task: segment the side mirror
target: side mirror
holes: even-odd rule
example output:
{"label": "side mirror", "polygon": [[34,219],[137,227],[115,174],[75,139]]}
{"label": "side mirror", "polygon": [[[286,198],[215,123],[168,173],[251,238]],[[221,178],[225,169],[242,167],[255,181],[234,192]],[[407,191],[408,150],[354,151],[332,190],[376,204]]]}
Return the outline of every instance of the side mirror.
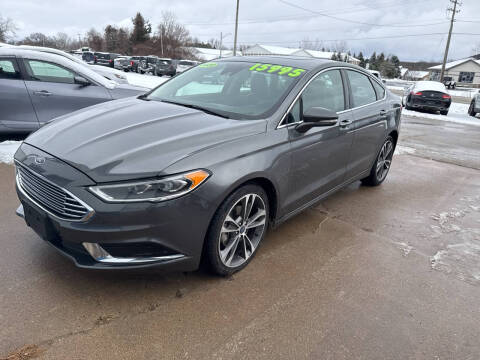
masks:
{"label": "side mirror", "polygon": [[320,107],[312,107],[303,112],[303,122],[298,125],[295,129],[299,132],[303,133],[307,132],[310,128],[315,127],[320,127],[333,126],[337,124],[338,118],[337,113],[328,109]]}
{"label": "side mirror", "polygon": [[91,82],[87,79],[81,76],[75,76],[74,79],[74,83],[82,86],[86,86],[91,85]]}

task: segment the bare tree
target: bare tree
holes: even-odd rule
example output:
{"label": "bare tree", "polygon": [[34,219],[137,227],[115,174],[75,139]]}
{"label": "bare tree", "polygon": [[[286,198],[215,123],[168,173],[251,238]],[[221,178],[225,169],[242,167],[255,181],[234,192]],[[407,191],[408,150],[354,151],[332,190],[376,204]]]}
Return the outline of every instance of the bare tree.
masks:
{"label": "bare tree", "polygon": [[0,42],[5,42],[10,39],[14,36],[17,29],[16,25],[13,20],[9,18],[5,18],[0,15]]}
{"label": "bare tree", "polygon": [[87,32],[86,37],[86,39],[89,47],[94,50],[97,51],[102,51],[104,47],[104,40],[102,36],[98,31],[93,28],[92,28]]}
{"label": "bare tree", "polygon": [[182,58],[191,55],[186,48],[186,45],[191,42],[189,31],[185,27],[185,26],[179,23],[174,13],[169,11],[163,11],[161,21],[158,26],[154,44],[156,53],[163,57],[178,58]]}
{"label": "bare tree", "polygon": [[313,41],[306,37],[300,43],[300,48],[310,50],[319,50],[317,51],[325,50],[325,46],[322,40],[321,40],[317,38],[314,40]]}

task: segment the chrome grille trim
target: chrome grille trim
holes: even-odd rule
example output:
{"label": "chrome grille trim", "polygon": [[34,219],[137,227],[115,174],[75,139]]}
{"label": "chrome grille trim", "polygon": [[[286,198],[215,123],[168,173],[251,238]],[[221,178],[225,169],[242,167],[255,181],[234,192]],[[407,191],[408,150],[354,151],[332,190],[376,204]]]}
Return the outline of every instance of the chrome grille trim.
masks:
{"label": "chrome grille trim", "polygon": [[46,212],[57,219],[75,222],[87,221],[95,212],[92,208],[65,189],[51,182],[51,181],[27,168],[16,161],[16,180],[19,191],[32,202]]}

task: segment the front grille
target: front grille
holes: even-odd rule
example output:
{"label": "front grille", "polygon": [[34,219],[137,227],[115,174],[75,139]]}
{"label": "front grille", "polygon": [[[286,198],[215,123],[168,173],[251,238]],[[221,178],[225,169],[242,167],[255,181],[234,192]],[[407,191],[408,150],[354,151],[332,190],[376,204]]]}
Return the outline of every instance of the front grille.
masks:
{"label": "front grille", "polygon": [[18,180],[22,190],[47,211],[62,219],[74,221],[79,221],[84,219],[92,212],[88,208],[72,195],[60,187],[52,183],[33,172],[21,166],[17,166],[17,172]]}

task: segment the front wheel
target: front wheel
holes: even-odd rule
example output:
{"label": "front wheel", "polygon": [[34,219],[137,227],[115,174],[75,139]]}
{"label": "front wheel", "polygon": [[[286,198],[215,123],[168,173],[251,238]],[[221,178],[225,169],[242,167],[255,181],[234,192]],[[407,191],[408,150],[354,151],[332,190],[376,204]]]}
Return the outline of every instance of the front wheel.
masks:
{"label": "front wheel", "polygon": [[218,275],[227,276],[232,274],[244,268],[251,261],[264,237],[268,226],[269,213],[268,198],[266,193],[263,188],[254,184],[249,184],[238,189],[229,196],[220,206],[215,214],[209,229],[206,240],[206,255],[212,270]]}
{"label": "front wheel", "polygon": [[369,176],[360,180],[364,185],[371,186],[377,186],[381,184],[385,179],[389,171],[391,164],[395,147],[393,139],[390,135],[384,142],[374,164],[371,169]]}
{"label": "front wheel", "polygon": [[441,116],[442,115],[446,115],[444,116],[448,115],[448,110],[444,111],[440,111]]}

